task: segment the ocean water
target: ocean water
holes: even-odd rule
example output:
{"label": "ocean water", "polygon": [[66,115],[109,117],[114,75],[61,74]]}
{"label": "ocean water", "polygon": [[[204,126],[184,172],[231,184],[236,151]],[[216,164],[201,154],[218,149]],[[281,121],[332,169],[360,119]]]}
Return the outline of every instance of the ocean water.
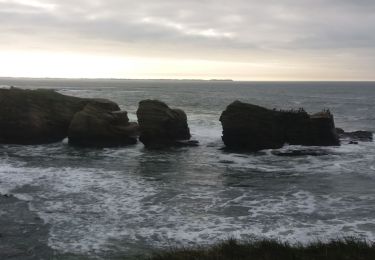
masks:
{"label": "ocean water", "polygon": [[[159,99],[171,106],[185,110],[193,138],[201,143],[199,147],[179,148],[156,151],[145,150],[141,143],[130,147],[103,149],[79,149],[68,146],[66,140],[60,143],[32,146],[0,145],[0,193],[12,193],[19,199],[28,201],[30,209],[49,225],[48,245],[59,253],[69,252],[94,258],[109,258],[119,256],[129,256],[177,245],[208,244],[230,237],[243,239],[254,238],[273,238],[291,242],[303,242],[353,236],[375,241],[375,142],[361,142],[357,145],[351,145],[344,141],[341,147],[310,147],[314,151],[322,152],[320,156],[307,156],[288,157],[274,155],[270,149],[256,153],[229,153],[222,150],[220,115],[227,105],[236,99],[272,108],[303,108],[312,113],[328,107],[335,116],[336,126],[349,130],[375,130],[375,83],[305,82],[293,83],[281,82],[172,81],[88,80],[50,80],[0,79],[0,86],[12,85],[25,88],[52,88],[63,94],[84,97],[99,97],[113,100],[129,113],[131,120],[136,121],[135,113],[139,101],[145,99]],[[281,151],[300,150],[306,148],[298,146],[285,146]]]}

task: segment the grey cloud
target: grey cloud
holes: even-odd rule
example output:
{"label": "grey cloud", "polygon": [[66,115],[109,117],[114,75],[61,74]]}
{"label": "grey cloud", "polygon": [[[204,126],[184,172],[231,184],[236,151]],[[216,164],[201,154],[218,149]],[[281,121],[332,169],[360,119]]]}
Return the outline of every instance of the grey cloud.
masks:
{"label": "grey cloud", "polygon": [[375,0],[334,0],[330,1],[312,0],[257,1],[253,0],[191,0],[187,1],[159,0],[143,0],[138,1],[122,0],[67,0],[63,1],[53,0],[35,1],[55,8],[42,8],[37,6],[23,5],[21,1],[0,1],[0,37],[17,37],[17,33],[25,37],[28,31],[30,36],[48,42],[49,35],[59,35],[67,41],[78,39],[87,39],[110,43],[139,44],[151,44],[157,46],[189,46],[195,50],[217,48],[221,51],[230,50],[250,51],[257,50],[269,51],[282,50],[348,49],[365,48],[372,50],[375,45],[375,38],[372,34],[375,30]]}

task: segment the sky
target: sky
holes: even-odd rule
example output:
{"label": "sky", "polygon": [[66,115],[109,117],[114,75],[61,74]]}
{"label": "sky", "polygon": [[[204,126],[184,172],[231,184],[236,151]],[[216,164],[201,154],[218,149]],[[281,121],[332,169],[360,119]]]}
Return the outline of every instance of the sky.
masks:
{"label": "sky", "polygon": [[259,80],[375,80],[375,0],[179,0],[0,0],[0,77],[102,78],[207,79]]}

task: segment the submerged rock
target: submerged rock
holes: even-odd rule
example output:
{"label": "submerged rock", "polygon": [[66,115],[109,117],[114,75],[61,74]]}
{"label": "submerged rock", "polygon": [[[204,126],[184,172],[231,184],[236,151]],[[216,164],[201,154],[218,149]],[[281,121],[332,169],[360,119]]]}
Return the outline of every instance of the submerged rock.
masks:
{"label": "submerged rock", "polygon": [[54,142],[63,140],[68,134],[68,129],[74,114],[81,110],[88,104],[112,111],[120,110],[119,106],[115,103],[111,101],[103,99],[91,99],[81,98],[63,95],[58,93],[53,90],[44,89],[32,90],[27,90],[15,88],[9,89],[0,89],[0,143],[15,144],[41,144]]}
{"label": "submerged rock", "polygon": [[373,133],[369,131],[362,131],[346,132],[342,129],[340,128],[336,128],[336,130],[340,138],[345,139],[349,139],[351,144],[358,144],[358,141],[369,142],[373,141]]}
{"label": "submerged rock", "polygon": [[335,146],[340,144],[335,128],[333,115],[328,111],[324,111],[318,114],[310,115],[302,109],[295,111],[281,111],[273,110],[250,104],[235,101],[226,108],[220,118],[223,128],[223,134],[222,138],[227,148],[234,149],[241,149],[249,151],[256,151],[264,149],[274,149],[281,148],[284,144],[312,146]]}
{"label": "submerged rock", "polygon": [[186,113],[182,110],[169,108],[165,103],[157,100],[144,100],[139,103],[139,107],[137,111],[138,122],[140,127],[140,141],[147,147],[151,147],[155,148],[167,146],[180,146],[185,144],[189,146],[193,144],[192,142],[180,142],[190,140],[191,136],[187,121]]}
{"label": "submerged rock", "polygon": [[127,145],[136,143],[138,134],[138,123],[130,123],[126,111],[109,111],[103,108],[89,104],[81,111],[75,114],[70,124],[69,130],[68,132],[69,144],[80,146],[106,147]]}
{"label": "submerged rock", "polygon": [[329,155],[329,152],[324,150],[302,149],[304,150],[293,150],[281,151],[277,150],[270,152],[274,155],[279,156],[291,157],[308,156],[320,156]]}
{"label": "submerged rock", "polygon": [[199,146],[199,142],[196,140],[184,140],[180,141],[176,141],[175,146],[186,147],[195,147]]}

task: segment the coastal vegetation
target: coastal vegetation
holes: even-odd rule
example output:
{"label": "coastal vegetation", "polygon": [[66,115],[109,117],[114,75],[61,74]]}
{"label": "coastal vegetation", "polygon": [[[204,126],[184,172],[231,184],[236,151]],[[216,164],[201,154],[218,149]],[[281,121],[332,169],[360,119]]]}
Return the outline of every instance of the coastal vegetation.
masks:
{"label": "coastal vegetation", "polygon": [[232,238],[209,247],[200,246],[185,248],[176,248],[158,252],[149,258],[149,260],[238,260],[242,259],[247,260],[371,260],[375,259],[375,243],[353,238],[346,238],[334,240],[327,242],[316,241],[307,245],[299,244],[291,244],[274,240],[267,240],[239,241]]}

